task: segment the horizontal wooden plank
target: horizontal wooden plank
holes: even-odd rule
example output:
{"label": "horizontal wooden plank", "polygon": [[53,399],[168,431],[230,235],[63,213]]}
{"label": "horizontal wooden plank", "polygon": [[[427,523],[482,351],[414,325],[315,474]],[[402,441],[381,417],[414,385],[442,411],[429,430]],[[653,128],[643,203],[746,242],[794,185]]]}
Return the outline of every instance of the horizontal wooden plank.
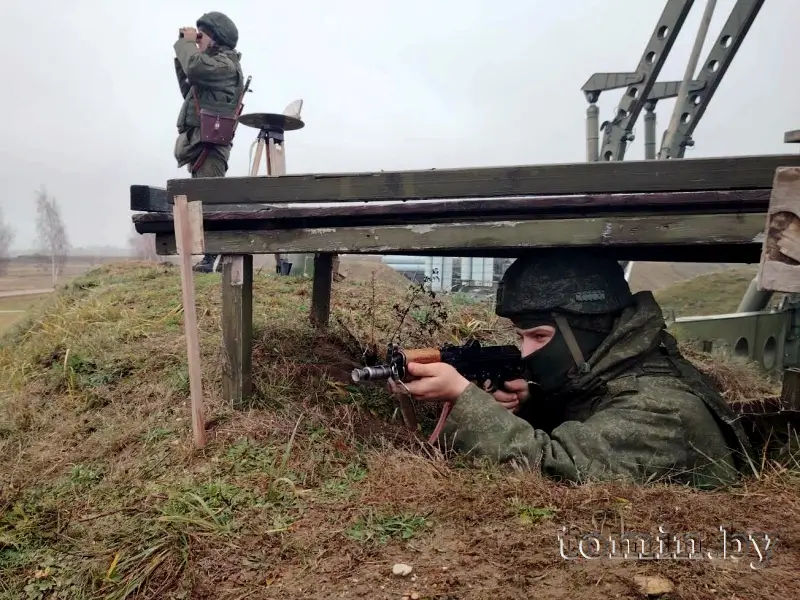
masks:
{"label": "horizontal wooden plank", "polygon": [[[477,200],[413,201],[388,205],[375,203],[360,204],[344,203],[337,206],[312,207],[306,204],[278,206],[260,210],[204,213],[204,225],[207,230],[299,228],[388,225],[461,221],[551,218],[568,218],[609,214],[674,214],[742,212],[764,212],[769,202],[770,190],[741,190],[695,192],[668,192],[645,194],[630,194],[526,197]],[[138,233],[158,233],[172,231],[172,215],[167,213],[134,214],[133,219]]]}
{"label": "horizontal wooden plank", "polygon": [[800,166],[800,154],[777,155],[690,159],[594,162],[526,166],[341,174],[314,174],[265,177],[186,178],[169,180],[167,186],[168,199],[184,193],[191,200],[217,204],[238,204],[430,199],[541,195],[594,194],[675,191],[686,191],[770,188],[776,167],[785,166]]}
{"label": "horizontal wooden plank", "polygon": [[784,137],[784,143],[800,143],[800,130],[793,130],[785,132]]}
{"label": "horizontal wooden plank", "polygon": [[[168,201],[167,190],[159,187],[142,185],[130,185],[130,210],[163,215],[168,214],[171,218],[173,202]],[[203,203],[202,213],[228,212],[233,210],[250,212],[270,208],[270,205],[258,204],[242,205]]]}
{"label": "horizontal wooden plank", "polygon": [[[206,251],[210,253],[235,254],[305,253],[328,252],[343,254],[451,254],[462,256],[514,256],[527,249],[557,247],[642,247],[651,250],[650,255],[665,257],[654,260],[673,260],[667,257],[671,247],[693,248],[694,261],[708,260],[701,257],[703,247],[724,246],[729,256],[732,247],[745,246],[745,251],[736,257],[730,256],[727,262],[757,262],[763,237],[765,214],[736,215],[696,215],[637,217],[617,217],[559,220],[503,221],[475,223],[435,224],[374,227],[328,228],[260,231],[206,231]],[[175,254],[174,236],[170,234],[156,234],[158,254]]]}

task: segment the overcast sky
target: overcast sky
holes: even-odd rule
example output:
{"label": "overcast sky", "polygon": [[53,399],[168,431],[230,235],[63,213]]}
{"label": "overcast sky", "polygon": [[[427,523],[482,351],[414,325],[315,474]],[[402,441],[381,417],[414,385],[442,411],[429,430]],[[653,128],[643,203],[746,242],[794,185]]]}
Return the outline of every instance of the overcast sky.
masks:
{"label": "overcast sky", "polygon": [[[205,10],[223,10],[238,24],[244,72],[254,78],[244,111],[282,112],[289,102],[302,97],[305,129],[287,134],[288,173],[409,169],[585,161],[585,102],[580,88],[594,71],[633,71],[664,6],[664,0],[296,0],[280,2],[140,0],[136,3],[105,0],[3,0],[0,13],[6,50],[0,106],[2,122],[0,207],[17,232],[16,248],[29,248],[35,243],[33,194],[42,185],[61,202],[72,246],[102,245],[125,246],[130,227],[129,186],[135,184],[165,185],[167,179],[189,175],[176,167],[172,153],[181,98],[173,69],[173,44],[179,27],[192,25]],[[800,128],[800,82],[797,77],[800,38],[797,34],[798,0],[767,0],[695,133],[696,146],[686,157],[699,157],[797,152],[797,146],[782,144],[784,131]],[[697,0],[659,80],[681,79],[705,3]],[[254,129],[239,128],[228,176],[246,175]],[[735,2],[719,0],[701,62]],[[643,123],[640,117],[627,159],[643,159]],[[621,90],[601,97],[601,120],[610,119]],[[674,101],[662,101],[658,108],[658,140],[668,122]]]}

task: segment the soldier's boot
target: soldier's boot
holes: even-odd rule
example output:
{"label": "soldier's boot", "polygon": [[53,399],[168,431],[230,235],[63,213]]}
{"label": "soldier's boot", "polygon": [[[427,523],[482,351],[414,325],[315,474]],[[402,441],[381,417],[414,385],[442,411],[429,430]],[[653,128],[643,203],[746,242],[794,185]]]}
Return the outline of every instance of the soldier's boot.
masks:
{"label": "soldier's boot", "polygon": [[210,273],[214,270],[214,265],[217,255],[215,254],[207,254],[203,256],[202,260],[193,267],[194,272]]}

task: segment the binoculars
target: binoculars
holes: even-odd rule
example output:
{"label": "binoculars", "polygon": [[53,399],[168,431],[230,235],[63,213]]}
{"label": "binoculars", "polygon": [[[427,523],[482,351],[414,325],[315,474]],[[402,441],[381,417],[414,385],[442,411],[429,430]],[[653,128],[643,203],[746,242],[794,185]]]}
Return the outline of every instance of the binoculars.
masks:
{"label": "binoculars", "polygon": [[[202,32],[197,32],[196,40],[197,38],[198,42],[203,36]],[[182,30],[181,30],[179,34],[179,37],[182,38],[184,37],[184,34]]]}

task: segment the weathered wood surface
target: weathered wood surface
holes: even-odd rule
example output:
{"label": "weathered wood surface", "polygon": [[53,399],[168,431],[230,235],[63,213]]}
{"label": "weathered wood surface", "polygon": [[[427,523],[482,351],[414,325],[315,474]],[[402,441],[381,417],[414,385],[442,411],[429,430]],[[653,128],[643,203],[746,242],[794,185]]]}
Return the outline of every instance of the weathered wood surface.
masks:
{"label": "weathered wood surface", "polygon": [[594,162],[544,165],[344,174],[319,174],[291,175],[274,178],[255,177],[187,178],[169,180],[167,186],[168,202],[178,193],[209,204],[234,204],[424,199],[535,195],[587,194],[770,188],[775,169],[781,166],[800,166],[800,154],[691,159]]}
{"label": "weathered wood surface", "polygon": [[167,199],[166,189],[157,187],[142,185],[130,185],[130,209],[133,211],[156,212],[166,212],[170,210],[171,203]]}
{"label": "weathered wood surface", "polygon": [[[694,260],[706,260],[702,255],[712,246],[721,246],[730,257],[726,262],[758,262],[764,227],[764,213],[751,214],[655,216],[647,217],[616,217],[558,220],[499,221],[475,223],[434,224],[374,227],[327,228],[257,231],[206,231],[206,252],[224,253],[327,252],[350,254],[454,254],[460,256],[513,256],[526,249],[545,247],[617,247],[630,250],[640,246],[664,257],[654,260],[670,260],[672,249],[678,246],[693,248]],[[175,254],[174,239],[170,234],[156,234],[157,252],[162,255]],[[745,246],[744,254],[730,253],[738,246]]]}
{"label": "weathered wood surface", "polygon": [[[406,224],[463,221],[484,221],[488,219],[510,219],[565,218],[629,213],[638,215],[655,214],[694,213],[765,212],[769,203],[770,189],[760,190],[742,190],[686,192],[664,192],[645,194],[622,194],[504,198],[484,200],[457,200],[406,202],[389,205],[372,203],[364,204],[345,203],[338,206],[311,207],[307,205],[280,206],[259,210],[204,213],[204,229],[211,230],[241,229],[246,230],[262,229],[361,226],[389,224]],[[138,233],[158,233],[172,231],[171,215],[167,213],[145,213],[132,216]]]}
{"label": "weathered wood surface", "polygon": [[758,289],[788,293],[800,293],[800,167],[784,167],[776,170],[770,203],[768,210],[761,257],[757,279]]}
{"label": "weathered wood surface", "polygon": [[784,143],[800,143],[800,130],[793,130],[785,132],[784,139]]}
{"label": "weathered wood surface", "polygon": [[[199,255],[204,254],[204,234],[202,210],[201,202],[195,201],[191,201],[187,203],[185,219],[188,233],[188,241],[190,245],[187,249],[188,255]],[[180,255],[183,251],[182,244],[182,236],[176,237],[177,247],[177,251]],[[173,215],[173,220],[176,222]]]}
{"label": "weathered wood surface", "polygon": [[[187,357],[190,388],[191,412],[194,443],[196,448],[202,448],[206,445],[204,408],[202,386],[202,374],[200,353],[199,334],[197,322],[195,293],[191,257],[189,252],[180,251],[181,263],[180,267],[182,287],[182,298],[184,318],[184,327],[187,346]],[[190,249],[192,245],[192,233],[190,229],[190,212],[186,196],[179,196],[174,204],[175,232],[173,236],[173,243],[176,235],[182,242],[177,245],[182,249]]]}
{"label": "weathered wood surface", "polygon": [[222,258],[222,326],[224,358],[222,367],[223,375],[223,398],[232,404],[235,409],[242,409],[252,392],[252,303],[253,259],[252,255],[227,255]]}

